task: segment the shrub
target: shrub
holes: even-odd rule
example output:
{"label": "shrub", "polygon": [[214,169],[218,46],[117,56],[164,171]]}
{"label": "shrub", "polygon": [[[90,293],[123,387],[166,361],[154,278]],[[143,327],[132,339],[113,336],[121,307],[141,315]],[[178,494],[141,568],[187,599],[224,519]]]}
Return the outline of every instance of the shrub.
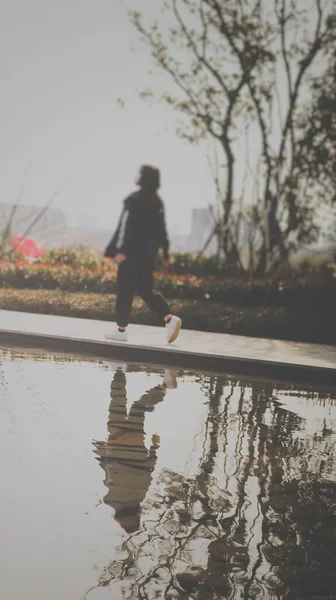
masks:
{"label": "shrub", "polygon": [[[197,300],[202,302],[217,301],[229,305],[260,306],[297,306],[301,304],[305,306],[336,306],[336,279],[331,279],[328,283],[316,281],[315,282],[302,278],[281,281],[269,279],[253,280],[210,276],[206,278],[188,274],[178,275],[156,271],[155,276],[156,287],[169,298]],[[116,293],[116,266],[109,261],[88,257],[86,267],[76,253],[66,255],[66,259],[74,264],[67,264],[62,253],[56,255],[50,255],[55,264],[48,264],[39,260],[32,264],[24,260],[0,261],[0,284],[4,287],[42,289],[56,289],[76,292]]]}
{"label": "shrub", "polygon": [[57,248],[46,251],[46,253],[38,259],[35,264],[42,264],[54,266],[55,265],[68,265],[74,267],[81,267],[94,270],[99,269],[105,261],[94,252],[82,249],[62,248]]}
{"label": "shrub", "polygon": [[[219,265],[215,256],[207,257],[201,256],[197,253],[172,253],[171,260],[170,272],[177,275],[190,274],[200,277],[219,276],[223,276],[223,268]],[[158,264],[158,271],[163,269],[162,261],[159,257]]]}

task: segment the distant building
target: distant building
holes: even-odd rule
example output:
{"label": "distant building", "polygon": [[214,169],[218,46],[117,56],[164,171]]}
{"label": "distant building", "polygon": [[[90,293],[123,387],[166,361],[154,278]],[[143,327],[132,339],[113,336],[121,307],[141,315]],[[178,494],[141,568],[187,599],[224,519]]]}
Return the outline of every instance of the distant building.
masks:
{"label": "distant building", "polygon": [[9,203],[0,203],[0,234],[7,232],[7,238],[10,242],[13,236],[22,236],[26,235],[41,244],[44,244],[46,248],[51,247],[57,237],[67,229],[67,219],[62,209],[50,207],[42,214],[43,206],[29,205],[20,204],[16,206]]}
{"label": "distant building", "polygon": [[[205,244],[212,233],[214,232],[215,222],[214,218],[212,214],[213,207],[207,208],[192,209],[191,229],[189,234],[185,235],[180,235],[172,233],[170,236],[171,244],[171,250],[174,252],[188,252],[197,253],[203,250]],[[205,252],[206,255],[212,255],[217,253],[217,237],[214,235]]]}
{"label": "distant building", "polygon": [[[28,236],[39,244],[43,244],[46,248],[67,247],[77,248],[82,247],[91,248],[99,253],[103,253],[112,236],[113,230],[98,229],[97,219],[94,215],[84,214],[77,219],[78,226],[70,227],[62,210],[55,208],[48,209],[44,215],[37,220],[43,207],[39,207],[31,205],[19,205],[16,210],[10,228],[10,238],[23,235],[36,218],[36,223],[29,232]],[[201,252],[209,236],[213,232],[215,223],[210,208],[192,209],[191,231],[186,235],[170,233],[171,252]],[[12,204],[0,204],[0,235],[5,229],[13,208]],[[215,235],[206,251],[207,255],[215,254],[217,250],[217,241]]]}
{"label": "distant building", "polygon": [[[215,221],[210,208],[199,208],[192,210],[192,218],[191,231],[188,237],[186,251],[191,252],[198,252],[202,250],[209,237],[214,230],[215,225]],[[215,236],[214,236],[207,248],[206,253],[208,255],[215,254],[217,251],[217,241]]]}

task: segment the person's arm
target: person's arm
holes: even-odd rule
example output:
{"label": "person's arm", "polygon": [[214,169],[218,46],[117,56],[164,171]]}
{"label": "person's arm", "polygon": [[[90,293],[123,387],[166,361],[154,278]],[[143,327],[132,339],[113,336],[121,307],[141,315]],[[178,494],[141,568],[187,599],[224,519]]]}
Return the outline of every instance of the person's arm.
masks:
{"label": "person's arm", "polygon": [[132,249],[132,244],[134,244],[134,233],[137,227],[136,216],[136,202],[134,202],[133,196],[131,196],[125,200],[124,210],[122,214],[116,238],[116,245],[117,257],[127,257]]}
{"label": "person's arm", "polygon": [[105,250],[103,256],[106,258],[114,258],[115,254],[115,234],[114,234],[108,245]]}
{"label": "person's arm", "polygon": [[121,222],[122,216],[121,214],[117,228],[104,252],[104,257],[113,259],[116,255],[117,254],[116,243],[117,237]]}
{"label": "person's arm", "polygon": [[127,243],[129,235],[130,209],[125,205],[120,221],[120,224],[117,232],[116,239],[116,250],[118,254],[122,254],[127,255]]}
{"label": "person's arm", "polygon": [[164,259],[165,261],[169,261],[169,252],[170,244],[167,232],[165,216],[165,212],[163,203],[161,201],[161,205],[159,211],[159,217],[160,237],[160,241],[161,247],[163,251]]}
{"label": "person's arm", "polygon": [[104,256],[108,258],[114,258],[119,255],[127,255],[127,249],[128,245],[130,224],[131,216],[131,207],[129,202],[127,198],[124,203],[124,207],[116,230],[110,242],[105,251]]}

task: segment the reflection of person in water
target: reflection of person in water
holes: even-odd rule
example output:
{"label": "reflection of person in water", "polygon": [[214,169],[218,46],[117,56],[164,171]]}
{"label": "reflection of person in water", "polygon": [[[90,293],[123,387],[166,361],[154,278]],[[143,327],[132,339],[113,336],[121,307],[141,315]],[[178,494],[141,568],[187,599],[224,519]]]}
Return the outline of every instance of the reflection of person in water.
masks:
{"label": "reflection of person in water", "polygon": [[159,446],[159,436],[152,436],[152,444],[148,452],[144,442],[144,425],[145,413],[152,411],[157,403],[163,400],[166,392],[166,385],[159,385],[145,393],[140,399],[133,404],[128,417],[127,415],[126,376],[122,371],[116,371],[111,386],[111,401],[109,411],[108,430],[109,434],[107,442],[95,442],[95,452],[99,457],[99,461],[106,474],[105,484],[109,490],[104,499],[105,503],[115,509],[115,519],[128,534],[134,532],[139,528],[140,520],[140,505],[147,493],[157,458],[156,451]]}

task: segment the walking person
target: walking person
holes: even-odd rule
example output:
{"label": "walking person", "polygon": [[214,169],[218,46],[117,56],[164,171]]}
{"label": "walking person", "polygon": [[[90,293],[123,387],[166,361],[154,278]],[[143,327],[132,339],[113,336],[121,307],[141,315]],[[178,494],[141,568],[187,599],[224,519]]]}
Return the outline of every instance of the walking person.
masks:
{"label": "walking person", "polygon": [[168,304],[162,295],[153,291],[153,274],[159,249],[163,249],[164,265],[169,266],[169,243],[166,228],[163,202],[157,193],[160,186],[160,171],[152,166],[146,165],[141,167],[136,183],[139,189],[128,197],[124,202],[124,208],[116,231],[105,252],[105,257],[112,258],[118,265],[117,285],[116,318],[117,325],[115,330],[105,335],[106,339],[118,341],[127,341],[128,337],[127,329],[136,286],[139,294],[145,302],[165,323],[167,342],[171,343],[177,339],[182,323],[180,318],[171,314]]}

